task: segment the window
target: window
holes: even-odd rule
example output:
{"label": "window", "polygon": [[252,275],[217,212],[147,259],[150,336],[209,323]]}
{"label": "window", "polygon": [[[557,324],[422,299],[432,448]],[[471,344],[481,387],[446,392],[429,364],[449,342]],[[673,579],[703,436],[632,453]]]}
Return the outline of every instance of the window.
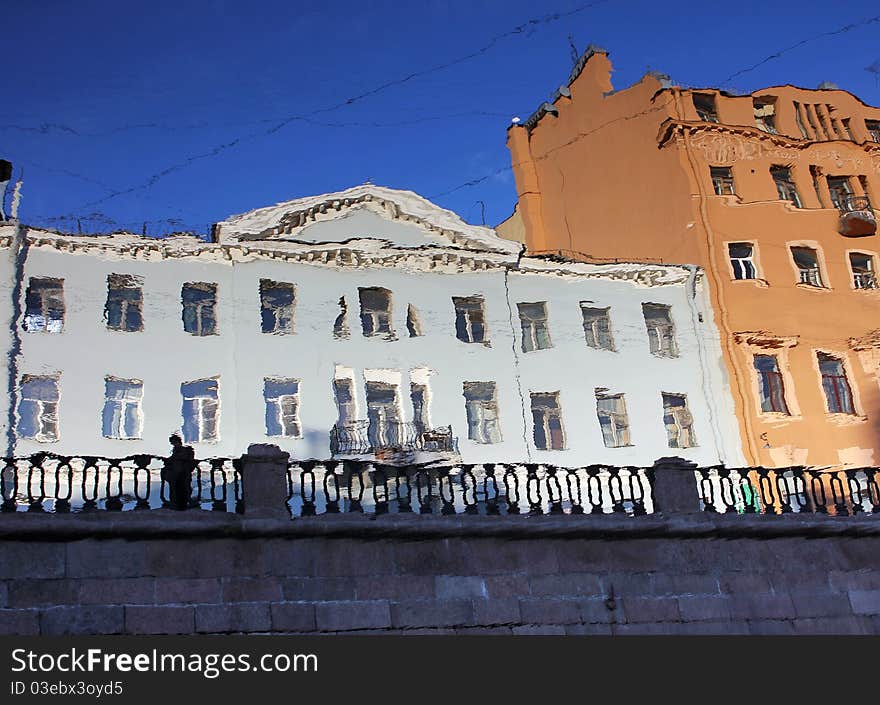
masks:
{"label": "window", "polygon": [[850,178],[846,176],[833,177],[829,176],[827,180],[831,200],[834,207],[840,210],[848,210],[851,205],[851,197],[853,194]]}
{"label": "window", "polygon": [[729,167],[710,167],[710,172],[714,189],[716,195],[735,195],[734,183],[731,168]]}
{"label": "window", "polygon": [[218,379],[203,379],[181,384],[183,427],[183,439],[185,443],[213,441],[218,439],[218,420],[219,412]]}
{"label": "window", "polygon": [[359,288],[362,327],[364,336],[384,336],[390,339],[394,334],[391,322],[391,292],[382,288]]}
{"label": "window", "polygon": [[775,122],[775,99],[753,99],[753,108],[756,127],[766,132],[773,134],[777,134]]}
{"label": "window", "polygon": [[844,118],[840,120],[840,123],[843,131],[841,135],[844,139],[855,141],[853,136],[850,125],[850,118]]}
{"label": "window", "polygon": [[713,94],[693,93],[692,96],[694,106],[701,121],[717,123],[719,122],[716,109],[715,97]]}
{"label": "window", "polygon": [[689,448],[697,445],[693,429],[693,419],[687,405],[687,399],[684,395],[662,393],[664,414],[663,418],[667,433],[668,445],[672,448]]}
{"label": "window", "polygon": [[642,307],[649,340],[650,353],[662,357],[678,357],[678,352],[675,337],[674,325],[671,319],[670,306],[645,302]]}
{"label": "window", "polygon": [[816,250],[806,247],[791,247],[791,251],[793,259],[798,270],[799,283],[817,287],[824,287],[822,279]]}
{"label": "window", "polygon": [[551,393],[531,393],[531,408],[533,420],[533,434],[535,447],[540,450],[562,450],[565,446],[558,392]]}
{"label": "window", "polygon": [[850,253],[849,257],[853,280],[854,289],[873,289],[877,288],[877,284],[874,269],[874,256],[861,253]]}
{"label": "window", "polygon": [[597,412],[603,436],[603,440],[606,447],[622,447],[631,445],[628,418],[623,394],[609,395],[597,392],[596,396],[597,404]]}
{"label": "window", "polygon": [[586,302],[581,302],[581,307],[585,337],[587,345],[593,348],[611,350],[615,349],[611,333],[609,308],[595,308],[588,306]]}
{"label": "window", "polygon": [[40,442],[52,442],[58,440],[59,435],[58,428],[59,376],[50,376],[24,375],[21,381],[18,408],[17,434],[19,438],[34,440]]}
{"label": "window", "polygon": [[546,349],[552,347],[548,331],[546,301],[536,303],[519,303],[518,307],[522,333],[522,351],[528,352],[540,349]]}
{"label": "window", "polygon": [[842,360],[833,356],[823,353],[818,353],[817,356],[828,409],[829,413],[855,414],[851,389],[848,381]]}
{"label": "window", "polygon": [[[867,176],[861,175],[858,178],[863,193],[866,201],[865,205],[868,209],[872,209],[871,202],[870,193],[870,189]],[[860,210],[860,208],[856,208],[856,210]]]}
{"label": "window", "polygon": [[182,289],[183,315],[184,331],[195,336],[205,336],[217,334],[216,317],[216,299],[217,285],[213,283],[194,282],[184,284]]}
{"label": "window", "polygon": [[468,438],[476,442],[487,444],[499,443],[502,439],[498,417],[498,408],[496,396],[496,386],[494,382],[464,382],[463,388],[468,426]]}
{"label": "window", "polygon": [[262,332],[281,335],[293,333],[295,297],[295,288],[293,284],[273,281],[261,278],[260,283],[261,319]]}
{"label": "window", "polygon": [[865,120],[866,129],[869,134],[869,138],[875,142],[880,143],[880,120]]}
{"label": "window", "polygon": [[800,103],[794,102],[795,115],[797,124],[803,138],[805,139],[809,139],[809,135],[807,131],[803,120],[802,111],[803,109]]}
{"label": "window", "polygon": [[398,388],[394,384],[367,380],[366,385],[366,393],[368,428],[367,430],[370,446],[374,448],[387,448],[399,445],[403,439],[399,422]]}
{"label": "window", "polygon": [[129,380],[105,377],[105,399],[102,416],[103,436],[112,439],[141,439],[143,422],[142,412],[143,384],[141,380]]}
{"label": "window", "polygon": [[410,396],[412,404],[413,414],[413,422],[418,432],[421,433],[430,428],[428,413],[428,391],[426,386],[422,384],[411,383],[410,390]]}
{"label": "window", "polygon": [[752,243],[729,243],[728,248],[730,260],[735,280],[739,280],[756,279],[756,270],[753,259],[754,249]]}
{"label": "window", "polygon": [[143,330],[142,307],[143,302],[142,287],[142,278],[131,275],[119,274],[109,274],[107,280],[108,289],[105,310],[105,317],[107,328],[111,330],[131,332]]}
{"label": "window", "polygon": [[775,183],[779,199],[789,201],[800,209],[802,206],[797,190],[788,167],[774,166],[769,170]]}
{"label": "window", "polygon": [[29,332],[38,332],[59,333],[63,330],[64,315],[63,280],[54,278],[37,278],[31,277],[29,282],[26,294],[26,309],[24,321],[24,329]]}
{"label": "window", "polygon": [[338,413],[338,421],[339,425],[344,425],[352,423],[356,418],[356,409],[353,388],[353,381],[348,378],[338,378],[333,381],[334,395]]}
{"label": "window", "polygon": [[467,343],[484,343],[488,342],[486,337],[484,303],[483,298],[479,296],[471,297],[452,297],[456,318],[455,324],[456,330],[456,337],[461,341]]}
{"label": "window", "polygon": [[302,434],[298,415],[299,407],[299,380],[283,378],[264,378],[264,388],[266,436],[298,437]]}
{"label": "window", "polygon": [[778,362],[775,355],[754,355],[753,364],[758,374],[758,378],[761,407],[762,412],[775,412],[790,415],[785,399],[785,394],[782,374],[779,369]]}

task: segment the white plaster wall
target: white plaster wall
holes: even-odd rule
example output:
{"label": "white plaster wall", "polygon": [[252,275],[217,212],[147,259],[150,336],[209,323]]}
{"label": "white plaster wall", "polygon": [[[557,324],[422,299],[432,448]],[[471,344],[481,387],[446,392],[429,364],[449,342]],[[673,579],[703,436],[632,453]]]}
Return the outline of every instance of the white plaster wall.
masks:
{"label": "white plaster wall", "polygon": [[[337,366],[353,369],[359,418],[365,418],[365,371],[391,370],[400,383],[402,420],[411,420],[410,371],[418,382],[429,379],[430,416],[433,426],[452,425],[464,463],[538,461],[573,466],[597,463],[649,465],[658,457],[679,455],[703,464],[741,465],[737,427],[721,363],[717,333],[710,315],[695,323],[684,282],[647,286],[620,279],[523,272],[506,273],[502,268],[446,273],[403,267],[334,267],[263,258],[232,262],[216,256],[142,260],[120,255],[117,259],[32,246],[25,276],[63,277],[67,314],[62,334],[24,333],[19,375],[61,372],[60,439],[53,444],[19,440],[16,455],[45,450],[116,457],[138,453],[167,454],[169,434],[181,428],[181,382],[219,376],[220,406],[219,441],[195,444],[199,457],[238,455],[254,442],[273,442],[300,459],[329,457],[329,431],[338,418],[331,385]],[[140,441],[102,438],[101,419],[106,376],[143,380],[144,434]],[[107,274],[135,274],[144,278],[144,332],[108,332],[103,319]],[[301,438],[266,438],[263,378],[284,377],[300,379]],[[468,440],[463,388],[464,381],[496,382],[502,443],[481,444]],[[182,331],[180,294],[182,285],[190,280],[218,283],[218,336],[194,337]],[[294,335],[263,335],[260,328],[259,279],[264,278],[296,284]],[[565,451],[539,451],[534,448],[529,391],[559,391],[567,444]],[[626,395],[633,446],[624,448],[605,448],[595,410],[595,387]],[[362,336],[357,287],[381,286],[392,291],[394,340]],[[676,360],[651,356],[640,305],[645,301],[671,305],[680,355]],[[669,449],[663,423],[661,392],[687,394],[699,446],[691,449]],[[522,353],[516,302],[547,301],[553,349]],[[488,345],[463,343],[456,338],[452,296],[484,296]],[[610,307],[616,352],[592,349],[584,341],[579,301]],[[341,295],[347,299],[349,339],[334,339],[333,327]],[[406,324],[407,306],[416,307],[424,336],[409,339]],[[708,306],[700,289],[695,305]],[[342,239],[347,231],[337,228],[332,233]]]}
{"label": "white plaster wall", "polygon": [[[623,280],[562,278],[551,274],[510,274],[510,288],[517,336],[516,351],[519,361],[529,424],[527,440],[533,460],[571,466],[586,462],[619,465],[649,465],[659,457],[675,455],[705,465],[721,463],[739,464],[735,444],[719,443],[715,422],[722,422],[721,435],[737,432],[732,408],[718,410],[705,393],[705,382],[701,372],[700,337],[718,338],[711,321],[706,320],[694,330],[685,285],[677,284],[650,287]],[[539,450],[534,447],[529,406],[530,392],[559,392],[566,443],[566,450]],[[607,394],[624,394],[630,425],[631,446],[612,448],[605,447],[596,411],[595,388],[607,388]],[[674,359],[651,355],[641,303],[669,304],[680,355]],[[692,448],[669,448],[663,417],[663,393],[686,394],[698,445]],[[552,348],[522,353],[516,303],[546,301]],[[580,302],[589,300],[595,308],[609,307],[615,351],[591,348],[585,343]],[[726,394],[720,385],[711,390],[715,396]],[[720,355],[708,364],[720,365]]]}

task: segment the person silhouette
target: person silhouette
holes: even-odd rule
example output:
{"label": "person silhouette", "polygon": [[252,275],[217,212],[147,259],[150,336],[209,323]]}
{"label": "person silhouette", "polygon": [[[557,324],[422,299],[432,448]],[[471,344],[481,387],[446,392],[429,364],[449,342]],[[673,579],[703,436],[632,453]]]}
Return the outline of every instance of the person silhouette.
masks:
{"label": "person silhouette", "polygon": [[171,456],[166,462],[166,469],[165,478],[169,487],[169,503],[172,509],[183,510],[189,508],[192,489],[192,473],[196,466],[193,447],[184,445],[179,434],[173,434],[169,438],[172,448]]}

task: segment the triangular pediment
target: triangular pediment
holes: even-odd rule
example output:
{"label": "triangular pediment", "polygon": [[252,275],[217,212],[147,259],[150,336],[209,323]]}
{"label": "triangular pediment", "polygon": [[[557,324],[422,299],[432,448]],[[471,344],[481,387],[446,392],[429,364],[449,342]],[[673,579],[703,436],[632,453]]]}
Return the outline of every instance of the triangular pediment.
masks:
{"label": "triangular pediment", "polygon": [[444,209],[412,192],[365,184],[348,190],[294,200],[231,217],[217,224],[215,233],[221,244],[282,245],[326,247],[336,245],[357,249],[365,248],[373,250],[378,247],[402,251],[448,249],[516,256],[522,245],[498,237],[492,229],[466,223],[454,212]]}

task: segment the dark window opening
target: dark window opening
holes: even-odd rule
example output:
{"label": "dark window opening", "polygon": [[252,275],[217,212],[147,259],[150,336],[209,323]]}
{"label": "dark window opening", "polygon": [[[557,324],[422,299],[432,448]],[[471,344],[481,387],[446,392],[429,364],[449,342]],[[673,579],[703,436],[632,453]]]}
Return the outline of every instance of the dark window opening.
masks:
{"label": "dark window opening", "polygon": [[611,332],[610,321],[610,308],[597,308],[591,307],[581,302],[581,307],[585,337],[588,346],[596,349],[615,350]]}
{"label": "dark window opening", "polygon": [[880,143],[880,120],[865,120],[866,128],[869,134],[870,139],[875,142]]}
{"label": "dark window opening", "polygon": [[531,408],[534,426],[533,431],[535,447],[541,450],[562,450],[565,446],[564,432],[562,423],[558,392],[551,393],[531,393]]}
{"label": "dark window opening", "polygon": [[717,123],[719,122],[717,114],[715,94],[693,93],[692,96],[693,104],[701,121]]}
{"label": "dark window opening", "polygon": [[782,373],[780,372],[776,355],[755,355],[753,363],[758,375],[761,409],[765,412],[772,412],[790,415],[785,398],[785,393]]}
{"label": "dark window opening", "polygon": [[731,167],[711,167],[710,170],[713,187],[716,195],[735,195],[734,182]]}
{"label": "dark window opening", "polygon": [[817,353],[823,388],[825,394],[829,413],[856,414],[854,407],[852,393],[842,360],[833,356],[823,353]]}
{"label": "dark window opening", "polygon": [[394,336],[391,318],[391,292],[383,288],[359,288],[359,294],[363,335],[367,337],[378,336],[383,336],[389,339]]}
{"label": "dark window opening", "polygon": [[678,352],[675,337],[674,325],[671,318],[671,310],[669,306],[660,304],[646,303],[641,305],[648,335],[650,352],[655,355],[662,357],[678,357]]}
{"label": "dark window opening", "polygon": [[791,247],[791,251],[793,259],[798,270],[798,282],[804,284],[816,287],[824,287],[819,264],[818,257],[816,250],[806,247]]}
{"label": "dark window opening", "polygon": [[472,297],[452,297],[456,317],[455,324],[457,340],[467,343],[487,343],[485,323],[484,300],[479,296]]}
{"label": "dark window opening", "polygon": [[143,304],[142,283],[142,278],[130,275],[116,274],[109,274],[108,279],[108,288],[104,314],[108,330],[132,332],[143,330],[142,309]]}
{"label": "dark window opening", "polygon": [[874,259],[872,255],[860,253],[850,253],[849,257],[851,270],[853,278],[853,284],[855,289],[873,289],[877,288],[877,283],[875,274]]}
{"label": "dark window opening", "polygon": [[37,278],[31,277],[26,292],[26,306],[24,322],[24,329],[29,332],[61,333],[63,328],[65,309],[63,291],[63,279],[51,278]]}
{"label": "dark window opening", "polygon": [[773,166],[770,170],[771,175],[775,183],[779,199],[788,201],[800,209],[802,204],[799,196],[789,168],[781,166]]}
{"label": "dark window opening", "polygon": [[753,99],[753,108],[755,123],[758,128],[766,132],[773,134],[777,134],[775,119],[775,99]]}
{"label": "dark window opening", "polygon": [[198,282],[184,284],[182,291],[183,317],[184,330],[195,336],[217,335],[216,307],[217,299],[217,285],[213,283]]}
{"label": "dark window opening", "polygon": [[277,282],[266,279],[260,279],[261,323],[263,333],[276,334],[280,335],[294,333],[294,328],[295,287],[292,283]]}
{"label": "dark window opening", "polygon": [[698,446],[693,429],[693,418],[687,404],[686,395],[662,393],[662,397],[664,412],[664,422],[667,432],[668,445],[672,448],[688,448]]}
{"label": "dark window opening", "polygon": [[730,260],[735,279],[741,280],[756,279],[756,269],[753,258],[754,250],[752,243],[729,243],[728,248]]}

